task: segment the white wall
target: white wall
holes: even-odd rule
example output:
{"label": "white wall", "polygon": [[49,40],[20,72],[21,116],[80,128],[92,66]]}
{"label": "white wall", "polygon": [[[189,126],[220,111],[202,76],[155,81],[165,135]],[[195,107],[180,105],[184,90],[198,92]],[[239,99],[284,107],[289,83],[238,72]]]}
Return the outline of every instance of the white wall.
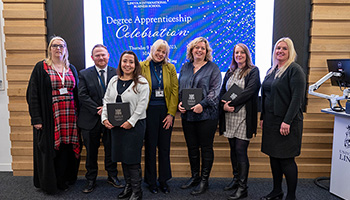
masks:
{"label": "white wall", "polygon": [[7,94],[7,84],[6,77],[7,67],[5,64],[5,60],[6,54],[4,48],[4,42],[5,38],[3,32],[4,21],[2,16],[3,10],[3,4],[0,0],[0,71],[0,80],[2,80],[2,85],[0,88],[0,171],[12,171],[11,165],[12,159],[10,151],[11,146],[10,137],[9,115],[8,108],[8,104],[9,102]]}

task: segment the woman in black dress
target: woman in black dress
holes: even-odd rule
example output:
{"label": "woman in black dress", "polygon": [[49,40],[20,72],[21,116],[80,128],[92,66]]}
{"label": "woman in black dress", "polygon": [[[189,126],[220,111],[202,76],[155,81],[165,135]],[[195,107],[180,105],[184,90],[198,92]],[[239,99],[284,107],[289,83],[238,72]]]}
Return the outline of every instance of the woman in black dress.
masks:
{"label": "woman in black dress", "polygon": [[292,40],[289,38],[282,38],[276,42],[273,53],[273,65],[266,76],[262,86],[262,108],[260,124],[263,132],[262,137],[262,145],[261,150],[270,157],[270,162],[273,179],[273,190],[267,195],[261,198],[262,200],[279,199],[283,198],[282,184],[283,176],[285,174],[288,190],[286,200],[296,199],[295,193],[297,184],[297,166],[295,162],[295,157],[300,155],[303,124],[303,112],[302,107],[305,95],[306,80],[305,75],[300,65],[294,62],[296,58],[296,54]]}

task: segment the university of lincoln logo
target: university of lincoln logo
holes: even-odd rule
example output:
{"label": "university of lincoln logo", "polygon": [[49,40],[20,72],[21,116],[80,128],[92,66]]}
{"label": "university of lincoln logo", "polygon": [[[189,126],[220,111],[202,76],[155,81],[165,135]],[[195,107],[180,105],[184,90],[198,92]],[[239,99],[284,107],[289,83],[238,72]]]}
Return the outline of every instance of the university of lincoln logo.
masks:
{"label": "university of lincoln logo", "polygon": [[348,130],[345,134],[346,136],[344,141],[344,145],[346,148],[350,148],[350,126],[349,124],[347,128]]}
{"label": "university of lincoln logo", "polygon": [[115,109],[114,115],[114,119],[117,121],[121,121],[123,118],[123,114],[121,109]]}

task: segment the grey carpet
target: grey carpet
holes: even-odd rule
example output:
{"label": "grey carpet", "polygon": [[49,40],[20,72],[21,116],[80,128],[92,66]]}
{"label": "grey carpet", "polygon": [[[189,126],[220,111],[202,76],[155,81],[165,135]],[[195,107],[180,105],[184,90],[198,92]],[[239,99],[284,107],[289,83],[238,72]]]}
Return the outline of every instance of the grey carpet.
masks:
{"label": "grey carpet", "polygon": [[[85,184],[85,180],[83,176],[79,177],[75,185],[71,186],[68,191],[64,192],[63,191],[55,195],[48,195],[33,186],[33,181],[32,177],[24,177],[14,176],[9,172],[0,172],[0,200],[33,199],[97,199],[117,199],[117,196],[123,189],[117,189],[113,187],[106,182],[106,177],[99,177],[97,181],[97,186],[93,192],[88,194],[85,194],[81,192]],[[223,191],[223,187],[230,182],[231,178],[210,178],[210,188],[206,193],[195,197],[189,194],[192,189],[184,190],[179,188],[181,184],[185,182],[188,178],[172,178],[169,182],[171,192],[168,194],[158,193],[160,194],[151,194],[147,189],[146,185],[143,185],[143,199],[170,199],[183,200],[187,199],[210,200],[225,200],[232,193],[229,191]],[[297,191],[297,199],[302,200],[336,200],[340,199],[327,191],[315,185],[312,179],[299,179]],[[272,179],[252,178],[248,180],[249,189],[248,190],[249,196],[243,200],[258,200],[260,197],[269,193],[272,188]],[[282,185],[285,192],[286,192],[285,180]],[[326,181],[325,184],[329,184],[329,182]]]}

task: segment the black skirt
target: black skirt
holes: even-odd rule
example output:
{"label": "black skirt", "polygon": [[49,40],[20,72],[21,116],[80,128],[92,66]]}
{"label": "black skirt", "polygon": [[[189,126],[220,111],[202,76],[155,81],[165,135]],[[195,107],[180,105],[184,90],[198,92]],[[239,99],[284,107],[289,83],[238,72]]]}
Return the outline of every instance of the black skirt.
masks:
{"label": "black skirt", "polygon": [[141,157],[143,142],[145,134],[146,124],[146,120],[142,119],[137,122],[133,128],[127,130],[122,128],[118,127],[111,129],[111,138],[112,162],[121,162],[127,164],[136,164],[141,163]]}
{"label": "black skirt", "polygon": [[298,113],[297,115],[302,115],[296,117],[292,122],[290,128],[290,133],[286,136],[280,135],[280,126],[283,121],[283,117],[277,116],[270,112],[265,112],[263,120],[262,142],[261,151],[266,154],[272,157],[279,158],[290,158],[295,157],[300,155],[301,147],[302,135],[303,125],[302,114]]}

